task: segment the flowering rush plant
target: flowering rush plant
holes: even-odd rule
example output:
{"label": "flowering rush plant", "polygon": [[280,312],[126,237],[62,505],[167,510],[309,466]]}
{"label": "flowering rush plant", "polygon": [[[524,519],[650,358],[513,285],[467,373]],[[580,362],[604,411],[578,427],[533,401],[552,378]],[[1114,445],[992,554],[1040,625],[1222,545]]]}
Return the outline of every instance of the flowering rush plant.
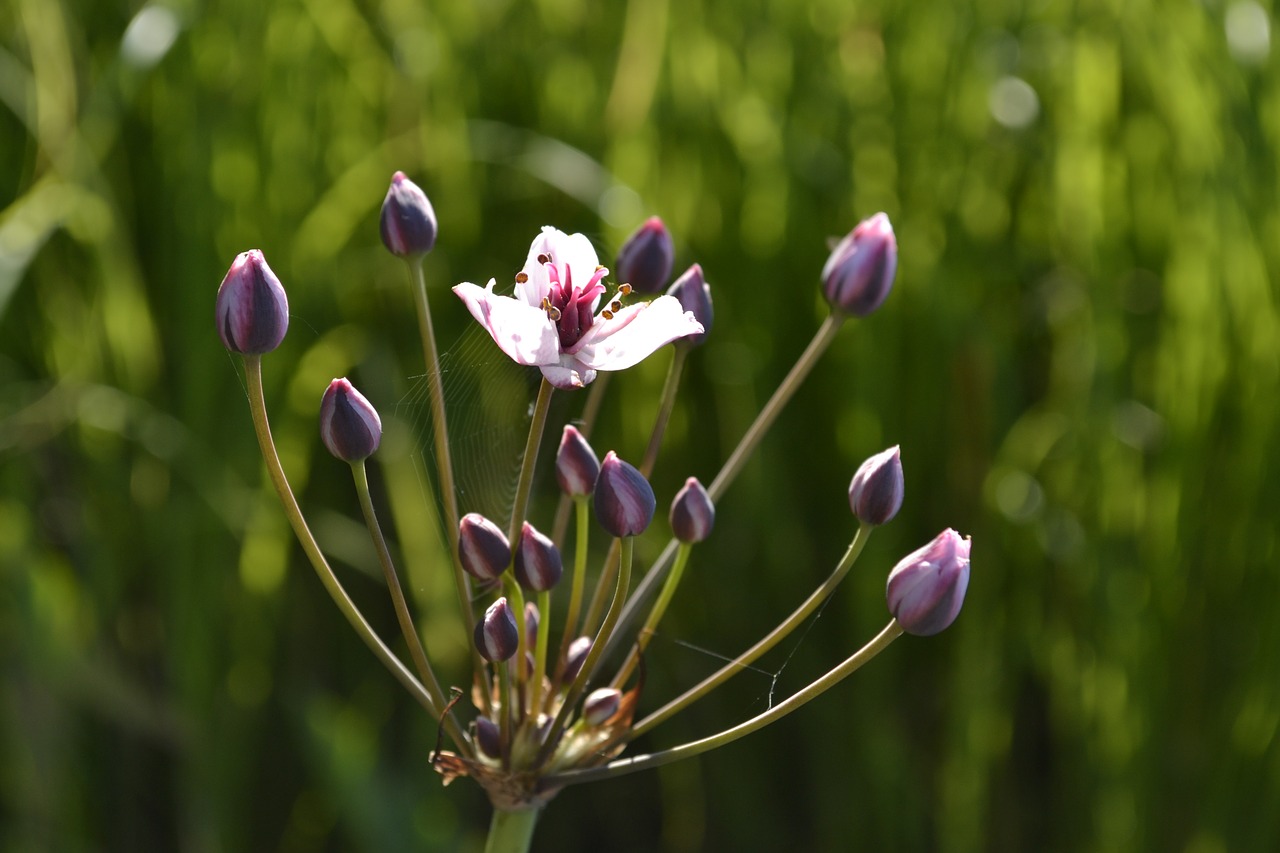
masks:
{"label": "flowering rush plant", "polygon": [[[651,526],[659,502],[649,482],[686,360],[712,330],[712,299],[700,265],[694,264],[665,290],[675,258],[671,236],[659,218],[649,219],[625,242],[611,275],[585,237],[546,226],[535,236],[508,296],[489,284],[460,283],[452,290],[505,355],[542,373],[511,516],[493,520],[459,505],[451,459],[443,389],[422,260],[435,244],[438,220],[424,192],[397,171],[381,210],[381,235],[386,248],[406,262],[413,287],[427,370],[439,493],[459,605],[473,655],[468,687],[443,687],[406,600],[371,498],[365,463],[379,448],[383,425],[375,407],[345,378],[334,379],[320,397],[321,440],[334,457],[348,464],[410,660],[408,665],[377,635],[347,593],[307,526],[277,455],[264,400],[260,361],[283,341],[289,320],[286,292],[258,249],[237,256],[217,292],[216,325],[226,347],[244,358],[252,419],[269,475],[304,551],[326,589],[357,634],[430,716],[451,748],[435,750],[429,759],[446,783],[467,776],[484,788],[494,808],[487,851],[527,851],[540,810],[564,787],[673,762],[727,744],[788,714],[852,673],[904,632],[927,637],[949,627],[961,609],[969,577],[970,540],[949,529],[901,560],[887,575],[886,597],[891,619],[873,639],[816,681],[760,714],[711,736],[649,754],[627,754],[629,744],[722,684],[784,639],[825,602],[856,561],[873,529],[892,520],[903,503],[901,452],[896,446],[869,457],[854,473],[847,495],[858,532],[829,577],[784,620],[720,670],[653,711],[646,708],[635,669],[678,586],[695,546],[714,533],[715,506],[847,318],[871,315],[889,295],[896,273],[897,245],[888,217],[881,212],[859,224],[834,248],[820,276],[831,313],[708,487],[690,476],[668,506],[671,541],[637,581],[632,546]],[[626,369],[669,345],[674,351],[648,447],[636,465],[611,450],[600,458],[590,441],[594,418],[610,372]],[[552,393],[586,394],[583,419],[564,427],[553,463],[561,499],[551,536],[529,523],[528,502]],[[610,537],[597,571],[589,572],[591,515]],[[567,565],[560,549],[573,517],[574,550]],[[553,608],[552,593],[568,597]]]}

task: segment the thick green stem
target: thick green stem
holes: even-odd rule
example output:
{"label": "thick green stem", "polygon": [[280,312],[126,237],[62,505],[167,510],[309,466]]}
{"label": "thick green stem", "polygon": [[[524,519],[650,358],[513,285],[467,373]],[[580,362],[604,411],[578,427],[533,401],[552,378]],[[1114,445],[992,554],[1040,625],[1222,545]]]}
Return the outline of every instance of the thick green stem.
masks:
{"label": "thick green stem", "polygon": [[702,697],[738,673],[775,646],[808,618],[834,591],[856,561],[864,546],[872,528],[860,526],[855,538],[838,564],[826,581],[813,592],[792,614],[749,649],[695,686],[636,724],[626,738],[630,740],[643,734]]}
{"label": "thick green stem", "polygon": [[520,810],[495,810],[491,823],[489,835],[485,847],[485,853],[528,853],[539,813],[538,809],[531,808]]}
{"label": "thick green stem", "polygon": [[765,712],[739,725],[712,736],[657,753],[619,759],[598,767],[551,774],[543,778],[542,783],[548,789],[566,785],[615,777],[646,769],[660,766],[723,746],[754,732],[792,712],[843,680],[880,652],[903,632],[896,619],[892,621],[869,643],[838,666],[794,695]]}
{"label": "thick green stem", "polygon": [[[412,618],[392,559],[375,512],[369,488],[366,467],[362,459],[351,464],[352,473],[361,506],[371,538],[381,564],[400,628],[419,676],[438,708],[445,708],[448,704],[429,660],[426,650]],[[470,745],[450,710],[442,722],[450,736],[464,753],[470,755]]]}
{"label": "thick green stem", "polygon": [[244,355],[251,412],[258,441],[272,483],[283,505],[287,519],[321,582],[350,625],[380,661],[432,716],[438,717],[442,706],[437,705],[430,694],[378,636],[350,598],[320,550],[304,518],[281,465],[270,430],[262,384],[260,355]]}

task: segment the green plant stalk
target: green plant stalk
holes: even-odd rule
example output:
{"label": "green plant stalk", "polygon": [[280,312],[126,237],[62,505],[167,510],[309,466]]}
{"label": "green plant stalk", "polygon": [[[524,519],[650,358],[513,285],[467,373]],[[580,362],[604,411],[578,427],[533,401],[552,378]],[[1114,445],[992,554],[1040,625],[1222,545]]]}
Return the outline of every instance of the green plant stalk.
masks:
{"label": "green plant stalk", "polygon": [[491,822],[490,829],[485,848],[485,853],[528,853],[539,813],[538,809],[531,808],[519,810],[495,810]]}
{"label": "green plant stalk", "polygon": [[501,661],[494,664],[498,673],[499,683],[499,700],[501,712],[500,723],[500,740],[502,755],[502,765],[504,769],[511,769],[511,759],[515,744],[515,733],[512,716],[513,690],[510,681],[509,665],[507,661]]}
{"label": "green plant stalk", "polygon": [[[831,343],[846,318],[838,313],[833,313],[822,324],[804,351],[744,435],[709,487],[708,492],[714,503],[732,483],[750,456]],[[676,551],[677,542],[673,537],[637,585],[635,591],[628,601],[620,620],[623,631],[635,616],[636,611],[647,599],[654,584],[661,578]]]}
{"label": "green plant stalk", "polygon": [[[400,628],[419,676],[437,707],[445,709],[448,705],[410,612],[392,559],[374,509],[364,459],[350,464],[362,511],[383,571]],[[469,741],[465,738],[451,710],[441,722],[461,752],[468,757],[472,755]]]}
{"label": "green plant stalk", "polygon": [[649,443],[639,469],[647,479],[651,476],[674,405],[683,368],[691,347],[678,341],[674,344],[674,352],[661,394],[658,414],[655,420]]}
{"label": "green plant stalk", "polygon": [[350,598],[320,550],[304,518],[281,465],[271,433],[265,403],[262,381],[260,355],[244,355],[251,412],[258,441],[272,483],[283,505],[287,519],[322,584],[351,626],[379,660],[433,717],[439,717],[442,706],[437,706],[431,695],[378,636]]}
{"label": "green plant stalk", "polygon": [[634,541],[632,537],[623,537],[620,543],[620,567],[613,601],[587,656],[568,691],[562,704],[548,731],[546,738],[535,762],[534,769],[541,767],[550,758],[568,715],[577,703],[589,680],[589,676],[618,621],[625,600],[631,573]]}
{"label": "green plant stalk", "polygon": [[891,619],[888,625],[869,643],[845,661],[803,689],[767,711],[739,725],[712,736],[656,753],[618,759],[598,767],[567,771],[543,777],[541,784],[548,789],[566,785],[615,777],[667,764],[723,746],[760,729],[796,710],[846,678],[879,653],[904,632],[896,619]]}
{"label": "green plant stalk", "polygon": [[577,626],[585,585],[585,574],[589,541],[589,498],[581,495],[573,500],[576,511],[576,533],[574,562],[571,595],[557,659],[556,674],[558,678],[567,659],[568,648],[578,634]]}
{"label": "green plant stalk", "polygon": [[873,527],[860,525],[853,541],[830,576],[786,619],[749,649],[707,678],[661,708],[646,717],[633,727],[626,737],[628,741],[638,737],[696,701],[735,675],[779,643],[798,627],[831,595],[853,566],[864,547]]}
{"label": "green plant stalk", "polygon": [[680,581],[692,549],[691,544],[681,542],[673,566],[667,575],[664,585],[644,625],[637,634],[634,653],[630,654],[611,683],[613,688],[620,688],[630,675],[650,641],[653,633],[669,604]]}
{"label": "green plant stalk", "polygon": [[531,675],[532,683],[530,690],[529,717],[533,730],[536,732],[541,705],[543,674],[546,670],[546,664],[551,614],[551,605],[550,590],[538,591],[537,600],[539,615],[535,647],[535,664]]}

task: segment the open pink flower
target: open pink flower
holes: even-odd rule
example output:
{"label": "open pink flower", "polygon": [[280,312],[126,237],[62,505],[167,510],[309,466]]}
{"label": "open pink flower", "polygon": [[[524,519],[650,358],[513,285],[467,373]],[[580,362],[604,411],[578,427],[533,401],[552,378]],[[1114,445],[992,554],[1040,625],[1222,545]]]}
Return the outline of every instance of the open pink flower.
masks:
{"label": "open pink flower", "polygon": [[[452,288],[506,354],[519,364],[539,367],[547,381],[559,388],[582,387],[594,380],[597,370],[621,370],[632,366],[674,339],[703,332],[703,327],[675,298],[668,296],[624,306],[617,297],[601,306],[607,269],[599,265],[595,250],[583,234],[569,235],[546,225],[532,243],[524,267],[517,276],[513,296],[496,295],[492,278],[485,288],[468,282]],[[619,297],[629,293],[629,286],[623,285]]]}

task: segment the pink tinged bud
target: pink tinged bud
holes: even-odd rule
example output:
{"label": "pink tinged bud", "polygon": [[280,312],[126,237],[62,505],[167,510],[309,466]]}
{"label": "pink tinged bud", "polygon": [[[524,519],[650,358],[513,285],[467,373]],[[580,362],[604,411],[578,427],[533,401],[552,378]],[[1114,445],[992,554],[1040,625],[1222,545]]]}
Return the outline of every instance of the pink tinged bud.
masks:
{"label": "pink tinged bud", "polygon": [[691,346],[697,346],[703,343],[712,326],[714,311],[709,286],[705,281],[700,265],[695,263],[684,273],[680,276],[666,293],[678,299],[685,311],[692,313],[694,317],[703,327],[704,332],[691,334],[677,340],[676,343]]}
{"label": "pink tinged bud", "polygon": [[673,533],[678,540],[685,543],[694,543],[702,541],[707,538],[713,529],[715,520],[715,507],[708,493],[696,478],[690,477],[674,499],[670,511],[669,519]]}
{"label": "pink tinged bud", "polygon": [[897,260],[897,248],[894,232],[886,214],[879,213],[857,225],[852,232],[840,241],[830,255],[822,272],[824,295],[834,310],[860,317],[870,314],[881,305],[890,292],[896,272]]}
{"label": "pink tinged bud", "polygon": [[480,654],[490,662],[502,662],[508,660],[516,653],[519,643],[518,629],[515,618],[505,597],[501,597],[488,607],[481,621],[476,625],[474,639]]}
{"label": "pink tinged bud", "polygon": [[286,295],[279,280],[267,264],[260,250],[254,249],[238,255],[220,285],[216,300],[216,321],[219,334],[226,348],[230,351],[249,355],[260,355],[273,351],[282,341],[288,328],[288,304]]}
{"label": "pink tinged bud", "polygon": [[591,692],[585,699],[583,707],[583,717],[587,725],[595,727],[601,725],[611,718],[618,710],[621,700],[621,691],[614,688],[601,688]]}
{"label": "pink tinged bud", "polygon": [[619,282],[630,284],[637,292],[644,294],[655,294],[661,291],[670,277],[674,262],[674,248],[671,235],[660,218],[655,216],[648,219],[625,241],[619,252],[613,272]]}
{"label": "pink tinged bud", "polygon": [[907,633],[928,637],[943,630],[954,621],[962,606],[969,579],[971,540],[949,528],[927,545],[902,559],[889,574],[887,585],[888,608]]}
{"label": "pink tinged bud", "polygon": [[880,525],[893,519],[901,507],[904,495],[904,482],[899,447],[894,446],[865,460],[853,476],[849,489],[849,503],[854,514],[863,524]]}
{"label": "pink tinged bud", "polygon": [[578,674],[593,644],[592,638],[587,636],[580,636],[571,643],[567,651],[565,667],[562,676],[564,682],[571,682]]}
{"label": "pink tinged bud", "polygon": [[528,522],[523,523],[521,537],[516,549],[514,567],[516,579],[523,588],[539,592],[551,589],[560,579],[563,571],[561,556],[558,550],[549,538],[539,532]]}
{"label": "pink tinged bud", "polygon": [[569,496],[588,496],[593,492],[600,468],[600,464],[595,453],[581,433],[573,425],[566,425],[556,457],[555,467],[557,480],[562,491]]}
{"label": "pink tinged bud", "polygon": [[424,255],[434,247],[437,235],[437,222],[433,207],[423,191],[405,176],[403,172],[398,171],[393,175],[392,182],[381,209],[380,230],[383,243],[392,254],[404,258]]}
{"label": "pink tinged bud", "polygon": [[478,717],[475,721],[475,740],[484,754],[492,758],[501,758],[501,739],[499,725],[487,717]]}
{"label": "pink tinged bud", "polygon": [[619,538],[638,535],[646,529],[652,520],[656,507],[656,499],[650,484],[636,468],[620,459],[614,451],[609,451],[603,461],[594,494],[594,506],[596,515],[603,527],[612,535]]}
{"label": "pink tinged bud", "polygon": [[459,557],[464,570],[481,581],[491,581],[496,579],[504,572],[511,561],[511,551],[507,538],[495,524],[478,513],[469,513],[462,518],[459,524]]}
{"label": "pink tinged bud", "polygon": [[371,455],[378,449],[382,433],[380,418],[377,412],[365,397],[356,390],[346,378],[332,380],[322,398],[320,410],[320,431],[322,440],[329,452],[338,459],[352,463],[360,461]]}

